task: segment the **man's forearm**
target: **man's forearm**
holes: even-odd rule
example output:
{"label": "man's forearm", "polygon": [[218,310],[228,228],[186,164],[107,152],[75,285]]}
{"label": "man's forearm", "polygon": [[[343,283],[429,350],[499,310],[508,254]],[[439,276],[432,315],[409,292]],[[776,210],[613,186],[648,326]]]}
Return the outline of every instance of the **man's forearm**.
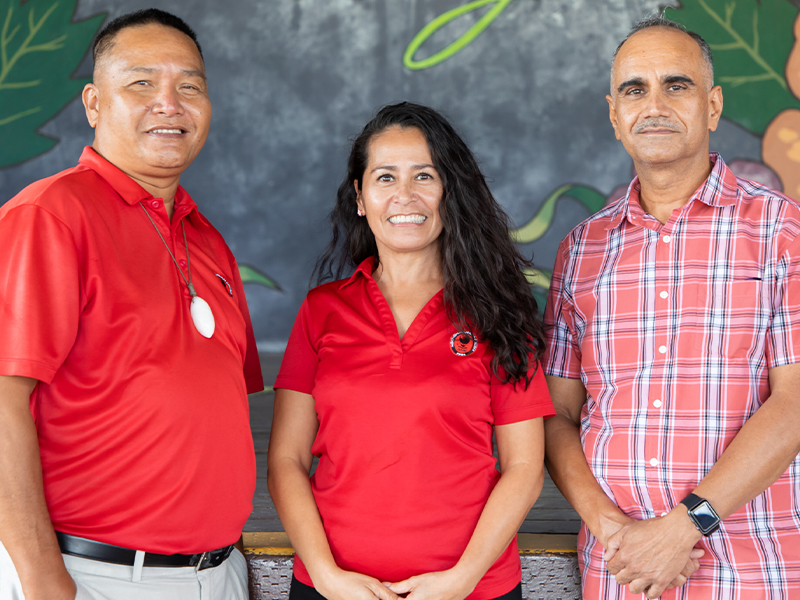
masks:
{"label": "man's forearm", "polygon": [[606,547],[607,538],[625,524],[629,520],[604,492],[591,471],[582,448],[578,426],[564,416],[558,415],[545,422],[546,464],[551,477],[565,498],[579,514],[595,537]]}
{"label": "man's forearm", "polygon": [[768,488],[783,474],[800,451],[800,404],[788,388],[772,395],[745,424],[726,449],[713,467],[698,485],[694,493],[707,499],[723,520]]}
{"label": "man's forearm", "polygon": [[[708,500],[723,520],[766,489],[783,473],[800,450],[800,414],[794,394],[787,391],[773,394],[745,424],[712,468],[694,490],[697,495]],[[656,597],[682,568],[694,545],[702,537],[690,520],[686,507],[678,503],[665,518],[642,521],[627,527],[611,540],[612,554],[607,566],[619,583],[631,585],[631,592],[636,594],[649,587],[648,597]]]}
{"label": "man's forearm", "polygon": [[37,433],[28,405],[30,395],[36,381],[15,377],[0,377],[0,539],[15,565],[27,600],[43,598],[58,600],[72,600],[75,595],[75,586],[64,565],[47,509],[44,497]]}
{"label": "man's forearm", "polygon": [[[800,402],[797,390],[800,390],[800,365],[789,365],[770,370],[770,383],[773,393],[741,429],[694,491],[699,496],[707,499],[723,520],[766,489],[784,472],[800,450]],[[693,526],[685,506],[679,504],[664,518],[647,520],[627,527],[611,540],[615,552],[608,562],[608,570],[615,574],[619,583],[631,583],[631,591],[636,593],[648,587],[652,593],[647,597],[655,597],[681,567],[681,559],[690,553],[700,534]]]}

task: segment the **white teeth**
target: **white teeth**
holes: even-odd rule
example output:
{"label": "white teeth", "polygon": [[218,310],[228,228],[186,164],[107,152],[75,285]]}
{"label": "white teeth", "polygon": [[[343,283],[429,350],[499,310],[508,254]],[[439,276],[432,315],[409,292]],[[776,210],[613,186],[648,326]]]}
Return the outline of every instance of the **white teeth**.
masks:
{"label": "white teeth", "polygon": [[181,134],[183,130],[177,129],[156,129],[151,131],[151,133],[155,133],[174,134]]}
{"label": "white teeth", "polygon": [[426,217],[422,215],[395,215],[388,219],[391,223],[396,224],[410,223],[419,224],[423,223],[426,219]]}

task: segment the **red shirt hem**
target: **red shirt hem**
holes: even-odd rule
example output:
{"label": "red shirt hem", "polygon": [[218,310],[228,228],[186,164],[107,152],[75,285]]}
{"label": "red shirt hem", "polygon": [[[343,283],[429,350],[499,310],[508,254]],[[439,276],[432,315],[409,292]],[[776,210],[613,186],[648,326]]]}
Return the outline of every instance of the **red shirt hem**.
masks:
{"label": "red shirt hem", "polygon": [[544,410],[540,405],[535,407],[527,407],[495,412],[495,425],[503,425],[515,423],[542,417],[555,416],[555,411],[550,407]]}
{"label": "red shirt hem", "polygon": [[307,382],[299,378],[295,378],[284,376],[279,376],[274,385],[274,389],[287,389],[289,390],[307,394],[311,394],[313,386],[309,386]]}
{"label": "red shirt hem", "polygon": [[7,376],[29,377],[43,382],[47,384],[51,382],[57,371],[57,369],[45,364],[25,359],[0,359],[0,375]]}

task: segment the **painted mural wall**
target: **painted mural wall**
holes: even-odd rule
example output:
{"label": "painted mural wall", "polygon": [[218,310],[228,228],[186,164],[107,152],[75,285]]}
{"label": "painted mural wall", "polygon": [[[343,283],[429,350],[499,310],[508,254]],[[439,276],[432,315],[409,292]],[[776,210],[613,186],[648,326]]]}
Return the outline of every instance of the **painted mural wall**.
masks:
{"label": "painted mural wall", "polygon": [[[263,350],[281,350],[308,285],[313,263],[327,240],[327,217],[343,172],[349,142],[380,105],[405,99],[431,105],[447,114],[477,154],[496,196],[517,225],[513,235],[540,268],[530,273],[533,290],[543,304],[558,243],[575,224],[624,193],[632,174],[632,162],[614,136],[607,115],[610,56],[633,22],[661,5],[657,0],[228,0],[211,0],[0,0],[0,204],[31,182],[74,165],[82,148],[93,140],[77,95],[91,76],[90,43],[102,23],[121,14],[154,5],[182,16],[196,29],[206,58],[214,114],[207,146],[181,180],[206,215],[225,236],[240,263],[257,337]],[[685,0],[667,7],[666,15],[700,34],[710,43],[715,56],[716,81],[724,91],[723,121],[711,144],[738,173],[800,198],[800,0]]]}

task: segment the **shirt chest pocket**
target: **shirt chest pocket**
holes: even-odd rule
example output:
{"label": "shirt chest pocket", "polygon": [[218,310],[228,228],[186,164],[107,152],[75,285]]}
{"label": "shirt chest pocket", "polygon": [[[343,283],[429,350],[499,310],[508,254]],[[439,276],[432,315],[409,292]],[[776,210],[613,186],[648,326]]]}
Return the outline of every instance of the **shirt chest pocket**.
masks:
{"label": "shirt chest pocket", "polygon": [[724,273],[710,269],[705,282],[698,280],[693,290],[685,290],[686,299],[694,298],[693,310],[685,312],[685,317],[690,321],[697,335],[701,336],[705,356],[716,356],[728,358],[751,358],[763,352],[763,341],[769,322],[769,288],[761,270],[757,268],[742,268]]}

